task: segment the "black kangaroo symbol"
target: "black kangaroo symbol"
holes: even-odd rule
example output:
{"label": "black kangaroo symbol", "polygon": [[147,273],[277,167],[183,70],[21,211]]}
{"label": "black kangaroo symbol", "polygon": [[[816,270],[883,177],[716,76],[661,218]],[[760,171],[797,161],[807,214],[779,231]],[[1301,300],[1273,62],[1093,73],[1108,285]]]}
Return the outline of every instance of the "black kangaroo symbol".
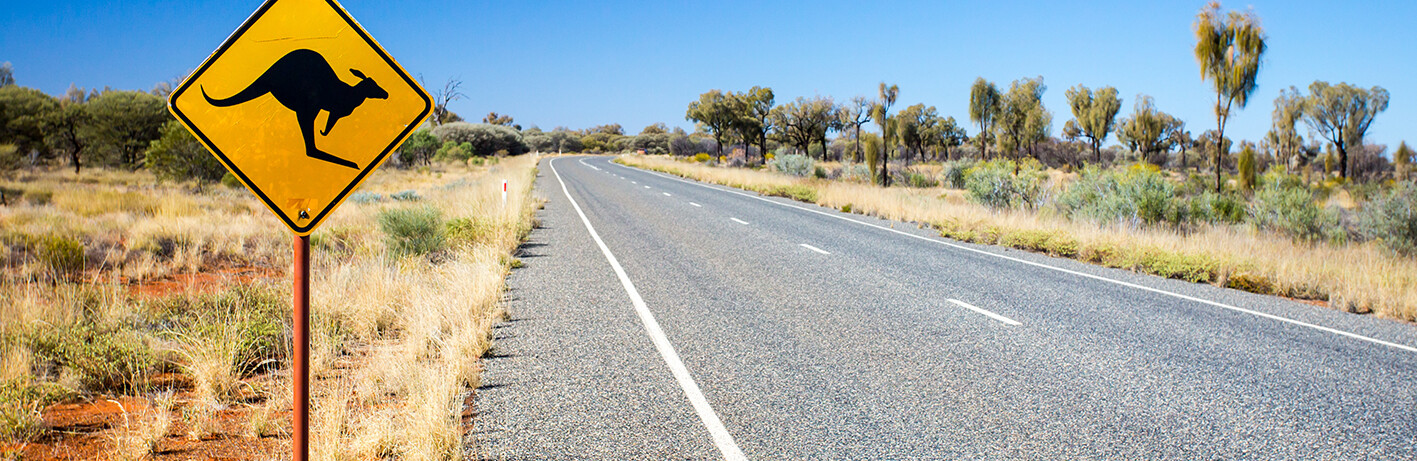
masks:
{"label": "black kangaroo symbol", "polygon": [[278,60],[250,85],[235,95],[225,99],[213,99],[202,89],[203,96],[215,107],[227,107],[244,103],[269,93],[285,107],[295,112],[303,137],[307,156],[351,168],[358,168],[357,164],[322,151],[316,147],[314,133],[317,116],[322,109],[330,114],[321,136],[328,135],[338,120],[349,115],[367,99],[387,99],[389,93],[357,69],[349,69],[360,81],[354,85],[345,84],[322,55],[312,50],[302,49],[290,52]]}

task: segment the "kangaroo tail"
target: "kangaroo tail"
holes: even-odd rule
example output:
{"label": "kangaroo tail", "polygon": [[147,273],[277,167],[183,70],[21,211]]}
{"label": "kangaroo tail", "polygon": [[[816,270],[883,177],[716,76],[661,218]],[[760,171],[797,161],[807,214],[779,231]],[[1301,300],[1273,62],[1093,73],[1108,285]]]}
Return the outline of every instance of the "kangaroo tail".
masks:
{"label": "kangaroo tail", "polygon": [[211,105],[218,107],[226,107],[241,104],[257,98],[267,93],[268,91],[257,88],[258,84],[253,84],[232,97],[221,99],[215,99],[209,96],[205,91],[204,86],[201,90],[204,97]]}

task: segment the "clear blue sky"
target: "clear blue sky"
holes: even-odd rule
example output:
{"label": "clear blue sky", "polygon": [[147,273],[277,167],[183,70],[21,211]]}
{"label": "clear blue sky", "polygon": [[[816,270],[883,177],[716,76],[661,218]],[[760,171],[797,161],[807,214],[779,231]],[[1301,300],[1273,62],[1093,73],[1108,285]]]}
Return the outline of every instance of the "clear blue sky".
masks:
{"label": "clear blue sky", "polygon": [[[512,115],[523,125],[580,127],[619,122],[632,134],[654,121],[692,128],[683,118],[686,104],[708,89],[744,90],[754,85],[772,86],[780,102],[817,94],[844,100],[857,95],[873,96],[880,80],[900,85],[900,106],[923,102],[965,122],[969,85],[980,75],[1005,87],[1013,79],[1042,75],[1048,87],[1044,103],[1054,114],[1053,134],[1071,117],[1063,92],[1074,84],[1115,86],[1124,97],[1122,113],[1129,113],[1137,93],[1153,95],[1159,108],[1182,118],[1195,134],[1214,127],[1213,100],[1192,56],[1191,24],[1203,1],[951,2],[804,2],[800,4],[764,4],[752,1],[680,2],[500,2],[347,0],[342,4],[407,70],[436,87],[449,77],[461,77],[467,98],[451,108],[474,122],[490,110]],[[0,60],[13,62],[17,83],[59,95],[72,83],[88,88],[146,89],[193,69],[262,2],[225,0],[168,2],[108,1],[11,2],[0,10]],[[1226,134],[1238,139],[1259,139],[1269,127],[1273,98],[1290,85],[1303,88],[1316,79],[1388,88],[1392,95],[1390,108],[1372,125],[1369,140],[1394,146],[1401,139],[1417,140],[1417,54],[1410,27],[1417,16],[1415,2],[1375,2],[1354,8],[1345,2],[1301,1],[1226,2],[1227,10],[1254,6],[1271,40],[1253,103],[1235,117]]]}

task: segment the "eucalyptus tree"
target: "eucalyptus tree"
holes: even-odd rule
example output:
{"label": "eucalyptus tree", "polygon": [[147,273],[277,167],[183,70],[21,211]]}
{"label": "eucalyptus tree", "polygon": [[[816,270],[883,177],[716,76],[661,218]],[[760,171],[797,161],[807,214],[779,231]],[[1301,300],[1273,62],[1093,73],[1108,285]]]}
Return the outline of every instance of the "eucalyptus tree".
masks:
{"label": "eucalyptus tree", "polygon": [[837,112],[839,124],[844,129],[850,126],[854,131],[855,150],[853,154],[853,161],[860,162],[864,160],[861,149],[861,127],[871,121],[871,101],[863,96],[858,96],[851,99],[849,103],[844,103],[839,107]]}
{"label": "eucalyptus tree", "polygon": [[981,151],[981,158],[988,158],[988,146],[992,143],[995,124],[1002,105],[1002,95],[995,84],[980,77],[972,84],[969,109],[969,115],[972,122],[978,124],[980,129],[976,138],[979,143]]}
{"label": "eucalyptus tree", "polygon": [[[774,104],[774,93],[771,88],[755,86],[745,93],[735,95],[739,100],[737,106],[741,111],[739,124],[746,137],[757,141],[760,155],[765,161],[767,150],[767,137],[772,128],[772,119],[771,114]],[[745,158],[747,153],[745,148]]]}
{"label": "eucalyptus tree", "polygon": [[1117,133],[1118,140],[1140,154],[1146,162],[1161,165],[1165,163],[1164,154],[1169,151],[1179,136],[1175,134],[1182,129],[1183,124],[1177,119],[1155,108],[1153,98],[1139,94],[1132,114],[1121,119],[1118,124]]}
{"label": "eucalyptus tree", "polygon": [[885,82],[880,82],[878,89],[878,97],[872,108],[872,113],[871,117],[881,129],[883,141],[881,154],[878,156],[880,183],[883,187],[889,187],[890,181],[888,163],[889,151],[893,143],[891,134],[895,131],[889,113],[890,107],[897,101],[899,90],[898,86],[893,84],[888,86]]}
{"label": "eucalyptus tree", "polygon": [[1073,138],[1087,138],[1097,162],[1101,162],[1100,147],[1114,128],[1115,118],[1120,108],[1121,101],[1115,88],[1108,86],[1092,91],[1079,83],[1065,92],[1075,119],[1067,121],[1063,129],[1066,136]]}
{"label": "eucalyptus tree", "polygon": [[1304,118],[1310,127],[1332,143],[1338,152],[1340,177],[1347,178],[1349,168],[1348,151],[1352,148],[1361,148],[1365,134],[1377,114],[1387,109],[1389,100],[1388,91],[1376,85],[1370,89],[1364,89],[1341,83],[1334,85],[1321,81],[1315,81],[1310,86],[1310,93],[1304,105]]}
{"label": "eucalyptus tree", "polygon": [[[1258,16],[1252,11],[1241,13],[1232,11],[1222,18],[1220,3],[1212,1],[1198,13],[1194,28],[1197,41],[1193,52],[1199,65],[1203,82],[1209,79],[1216,94],[1215,112],[1217,119],[1217,138],[1224,139],[1225,126],[1234,108],[1244,109],[1257,86],[1257,76],[1263,55],[1267,48],[1265,32],[1260,25]],[[1222,156],[1228,155],[1228,146],[1222,143],[1215,152],[1216,178],[1216,192],[1220,192],[1222,184]]]}
{"label": "eucalyptus tree", "polygon": [[909,165],[912,156],[921,155],[923,161],[925,147],[936,144],[932,139],[936,134],[940,120],[935,107],[922,104],[916,104],[901,110],[897,116],[896,139],[906,148],[902,155],[905,165]]}
{"label": "eucalyptus tree", "polygon": [[[1044,107],[1041,100],[1042,95],[1046,90],[1042,77],[1018,79],[1011,83],[1010,90],[1003,96],[997,121],[997,136],[1000,149],[1012,152],[1016,161],[1021,160],[1022,154],[1026,149],[1031,154],[1035,145],[1047,138],[1052,116]],[[1016,172],[1020,166],[1016,164]]]}
{"label": "eucalyptus tree", "polygon": [[701,94],[700,99],[690,103],[686,112],[686,120],[693,121],[712,135],[717,145],[718,157],[723,155],[723,145],[724,137],[730,132],[734,130],[740,119],[739,115],[741,112],[736,110],[737,100],[730,94],[716,89]]}
{"label": "eucalyptus tree", "polygon": [[1281,90],[1280,95],[1274,101],[1274,110],[1272,114],[1272,129],[1266,133],[1265,139],[1273,146],[1279,157],[1285,160],[1286,169],[1307,164],[1309,159],[1303,157],[1304,149],[1304,140],[1298,133],[1296,129],[1297,122],[1303,117],[1306,101],[1300,90],[1291,86],[1288,90]]}
{"label": "eucalyptus tree", "polygon": [[1178,126],[1171,133],[1170,144],[1179,150],[1180,162],[1180,168],[1183,173],[1187,168],[1187,151],[1195,147],[1196,142],[1190,131],[1186,130],[1184,122],[1176,119]]}
{"label": "eucalyptus tree", "polygon": [[961,127],[951,115],[950,117],[940,118],[933,125],[933,132],[930,137],[932,142],[943,150],[943,160],[950,160],[950,149],[959,146],[968,140],[967,134],[962,126]]}

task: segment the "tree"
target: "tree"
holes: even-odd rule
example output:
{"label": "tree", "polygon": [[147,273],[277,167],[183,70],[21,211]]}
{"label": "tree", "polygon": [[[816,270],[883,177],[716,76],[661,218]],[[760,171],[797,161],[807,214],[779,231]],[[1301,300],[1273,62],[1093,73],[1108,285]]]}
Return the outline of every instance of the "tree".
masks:
{"label": "tree", "polygon": [[1265,139],[1271,144],[1277,153],[1277,157],[1285,161],[1286,167],[1297,166],[1307,163],[1309,159],[1302,157],[1304,142],[1303,138],[1297,133],[1296,122],[1304,115],[1305,99],[1299,90],[1291,86],[1288,90],[1281,90],[1280,95],[1274,101],[1274,110],[1272,114],[1272,128],[1266,135]]}
{"label": "tree", "polygon": [[1196,147],[1198,151],[1207,153],[1217,162],[1214,166],[1217,170],[1225,168],[1225,160],[1228,156],[1220,156],[1213,153],[1218,152],[1228,152],[1233,144],[1232,140],[1227,137],[1220,137],[1218,130],[1206,130],[1200,137],[1196,139]]}
{"label": "tree", "polygon": [[[1217,122],[1217,137],[1224,139],[1224,130],[1233,108],[1245,109],[1250,96],[1257,87],[1257,77],[1262,57],[1267,47],[1265,34],[1259,23],[1259,18],[1252,10],[1243,14],[1232,10],[1224,19],[1220,15],[1220,2],[1211,2],[1198,13],[1194,28],[1197,40],[1194,53],[1200,68],[1202,81],[1209,80],[1217,96],[1215,107]],[[1216,178],[1216,193],[1221,192],[1222,173],[1220,169],[1223,155],[1228,155],[1228,148],[1221,144],[1222,149],[1215,152]]]}
{"label": "tree", "polygon": [[1377,114],[1387,109],[1389,100],[1388,91],[1376,85],[1370,89],[1357,88],[1344,83],[1334,85],[1321,81],[1315,81],[1310,86],[1310,95],[1306,100],[1304,115],[1309,126],[1331,142],[1338,152],[1338,166],[1341,177],[1347,178],[1349,171],[1349,150],[1353,148],[1361,148],[1365,134]]}
{"label": "tree", "polygon": [[33,159],[48,156],[49,148],[45,141],[44,121],[58,108],[58,104],[53,98],[38,90],[14,85],[0,87],[0,144],[10,144],[16,148],[16,155]]}
{"label": "tree", "polygon": [[944,159],[949,161],[950,157],[950,149],[961,145],[969,139],[964,128],[957,123],[955,119],[951,116],[940,120],[935,126],[936,131],[933,138],[943,149]]}
{"label": "tree", "polygon": [[[10,172],[18,168],[21,163],[21,157],[16,146],[12,144],[0,144],[0,178],[4,178],[8,176]],[[7,188],[0,186],[0,206],[8,206]]]}
{"label": "tree", "polygon": [[467,155],[490,156],[503,151],[510,155],[519,155],[526,152],[526,146],[521,133],[511,127],[501,125],[481,124],[472,124],[464,122],[457,122],[442,125],[431,130],[431,134],[436,137],[444,144],[452,143],[456,145],[468,143],[471,150]]}
{"label": "tree", "polygon": [[1101,88],[1095,92],[1080,84],[1069,89],[1065,93],[1075,119],[1067,121],[1064,127],[1065,136],[1087,138],[1097,162],[1101,163],[1100,150],[1101,146],[1113,129],[1116,115],[1120,108],[1121,101],[1115,88],[1109,86]]}
{"label": "tree", "polygon": [[1253,190],[1257,180],[1256,161],[1256,155],[1253,143],[1247,142],[1242,142],[1240,151],[1237,160],[1237,170],[1239,174],[1239,183],[1241,190],[1248,192]]}
{"label": "tree", "polygon": [[701,94],[700,99],[690,103],[686,112],[686,120],[695,122],[712,135],[717,145],[718,157],[723,155],[723,145],[724,137],[738,125],[740,112],[735,110],[736,99],[732,95],[715,89]]}
{"label": "tree", "polygon": [[73,102],[70,98],[60,100],[59,108],[51,112],[44,118],[43,129],[46,134],[46,141],[51,148],[63,153],[70,161],[76,175],[80,173],[83,156],[88,155],[90,149],[88,132],[91,121],[87,105],[81,102]]}
{"label": "tree", "polygon": [[[1041,97],[1046,89],[1041,76],[1033,79],[1024,78],[1012,82],[1009,91],[1003,96],[997,118],[997,137],[1000,150],[1013,152],[1015,160],[1021,160],[1023,151],[1027,150],[1031,156],[1035,145],[1047,138],[1052,115],[1043,107]],[[1021,166],[1016,162],[1015,166],[1016,174]]]}
{"label": "tree", "polygon": [[1145,162],[1164,166],[1166,154],[1177,139],[1177,133],[1183,125],[1179,120],[1155,108],[1153,98],[1139,93],[1132,115],[1122,118],[1118,124],[1117,135],[1119,141],[1141,155]]}
{"label": "tree", "polygon": [[908,167],[911,156],[919,154],[923,158],[923,152],[927,145],[933,144],[932,137],[937,134],[937,126],[940,121],[935,107],[922,104],[917,104],[905,108],[897,114],[896,139],[907,148],[902,157]]}
{"label": "tree", "polygon": [[1187,151],[1195,146],[1195,141],[1190,132],[1184,128],[1184,123],[1177,119],[1177,127],[1173,130],[1170,142],[1172,146],[1179,149],[1181,171],[1185,172],[1187,168]]}
{"label": "tree", "polygon": [[421,164],[425,165],[430,164],[433,157],[442,144],[428,129],[418,129],[399,148],[399,158],[403,165],[408,166]]}
{"label": "tree", "polygon": [[220,181],[227,172],[226,168],[177,120],[168,120],[161,129],[161,136],[150,144],[144,155],[144,166],[160,179],[180,181],[190,179],[208,182]]}
{"label": "tree", "polygon": [[12,86],[16,84],[13,75],[13,65],[9,62],[0,63],[0,87]]}
{"label": "tree", "polygon": [[166,110],[164,101],[160,98],[144,92],[130,91],[107,91],[87,103],[92,120],[90,127],[93,143],[96,148],[105,149],[113,156],[112,163],[129,168],[139,168],[143,162],[144,153],[152,141],[159,138],[164,124],[172,118]]}
{"label": "tree", "polygon": [[1002,105],[1002,95],[996,86],[979,76],[971,87],[971,93],[969,111],[971,121],[978,124],[980,128],[976,139],[979,143],[981,151],[981,158],[988,158],[988,147],[993,141],[993,135],[996,121]]}
{"label": "tree", "polygon": [[483,119],[484,124],[504,126],[513,126],[514,122],[513,118],[508,115],[499,114],[495,112],[489,112]]}
{"label": "tree", "polygon": [[644,136],[644,135],[667,134],[668,130],[667,125],[661,122],[660,122],[649,125],[643,128],[639,135]]}
{"label": "tree", "polygon": [[843,129],[848,126],[854,129],[855,151],[853,151],[853,161],[858,162],[864,161],[861,149],[861,127],[871,121],[871,102],[865,96],[856,96],[848,103],[842,104],[837,112],[839,124]]}
{"label": "tree", "polygon": [[892,135],[895,131],[889,112],[890,107],[895,103],[898,97],[899,89],[897,85],[891,85],[881,82],[878,88],[878,97],[876,102],[873,106],[871,118],[876,121],[882,132],[882,150],[878,158],[880,178],[880,186],[889,187],[890,183],[889,167],[888,165],[889,151],[892,145]]}
{"label": "tree", "polygon": [[451,102],[465,98],[467,96],[459,91],[462,81],[458,78],[449,78],[442,89],[434,92],[435,107],[429,120],[434,127],[439,126],[445,123],[450,123],[462,121],[461,118],[449,111],[448,106]]}
{"label": "tree", "polygon": [[1406,180],[1410,174],[1411,165],[1414,156],[1414,152],[1403,140],[1393,155],[1394,171],[1394,179],[1398,181]]}
{"label": "tree", "polygon": [[793,102],[774,108],[771,117],[771,124],[775,127],[778,139],[798,147],[804,155],[810,155],[810,144],[821,141],[823,147],[823,156],[825,161],[826,150],[825,141],[826,132],[833,126],[837,116],[834,111],[834,105],[830,99],[819,97],[808,98],[800,97]]}
{"label": "tree", "polygon": [[774,94],[772,88],[754,86],[745,93],[735,95],[739,100],[735,107],[742,111],[738,124],[746,143],[748,139],[757,140],[760,155],[765,163],[767,148],[767,137],[772,128],[772,112],[774,105]]}

